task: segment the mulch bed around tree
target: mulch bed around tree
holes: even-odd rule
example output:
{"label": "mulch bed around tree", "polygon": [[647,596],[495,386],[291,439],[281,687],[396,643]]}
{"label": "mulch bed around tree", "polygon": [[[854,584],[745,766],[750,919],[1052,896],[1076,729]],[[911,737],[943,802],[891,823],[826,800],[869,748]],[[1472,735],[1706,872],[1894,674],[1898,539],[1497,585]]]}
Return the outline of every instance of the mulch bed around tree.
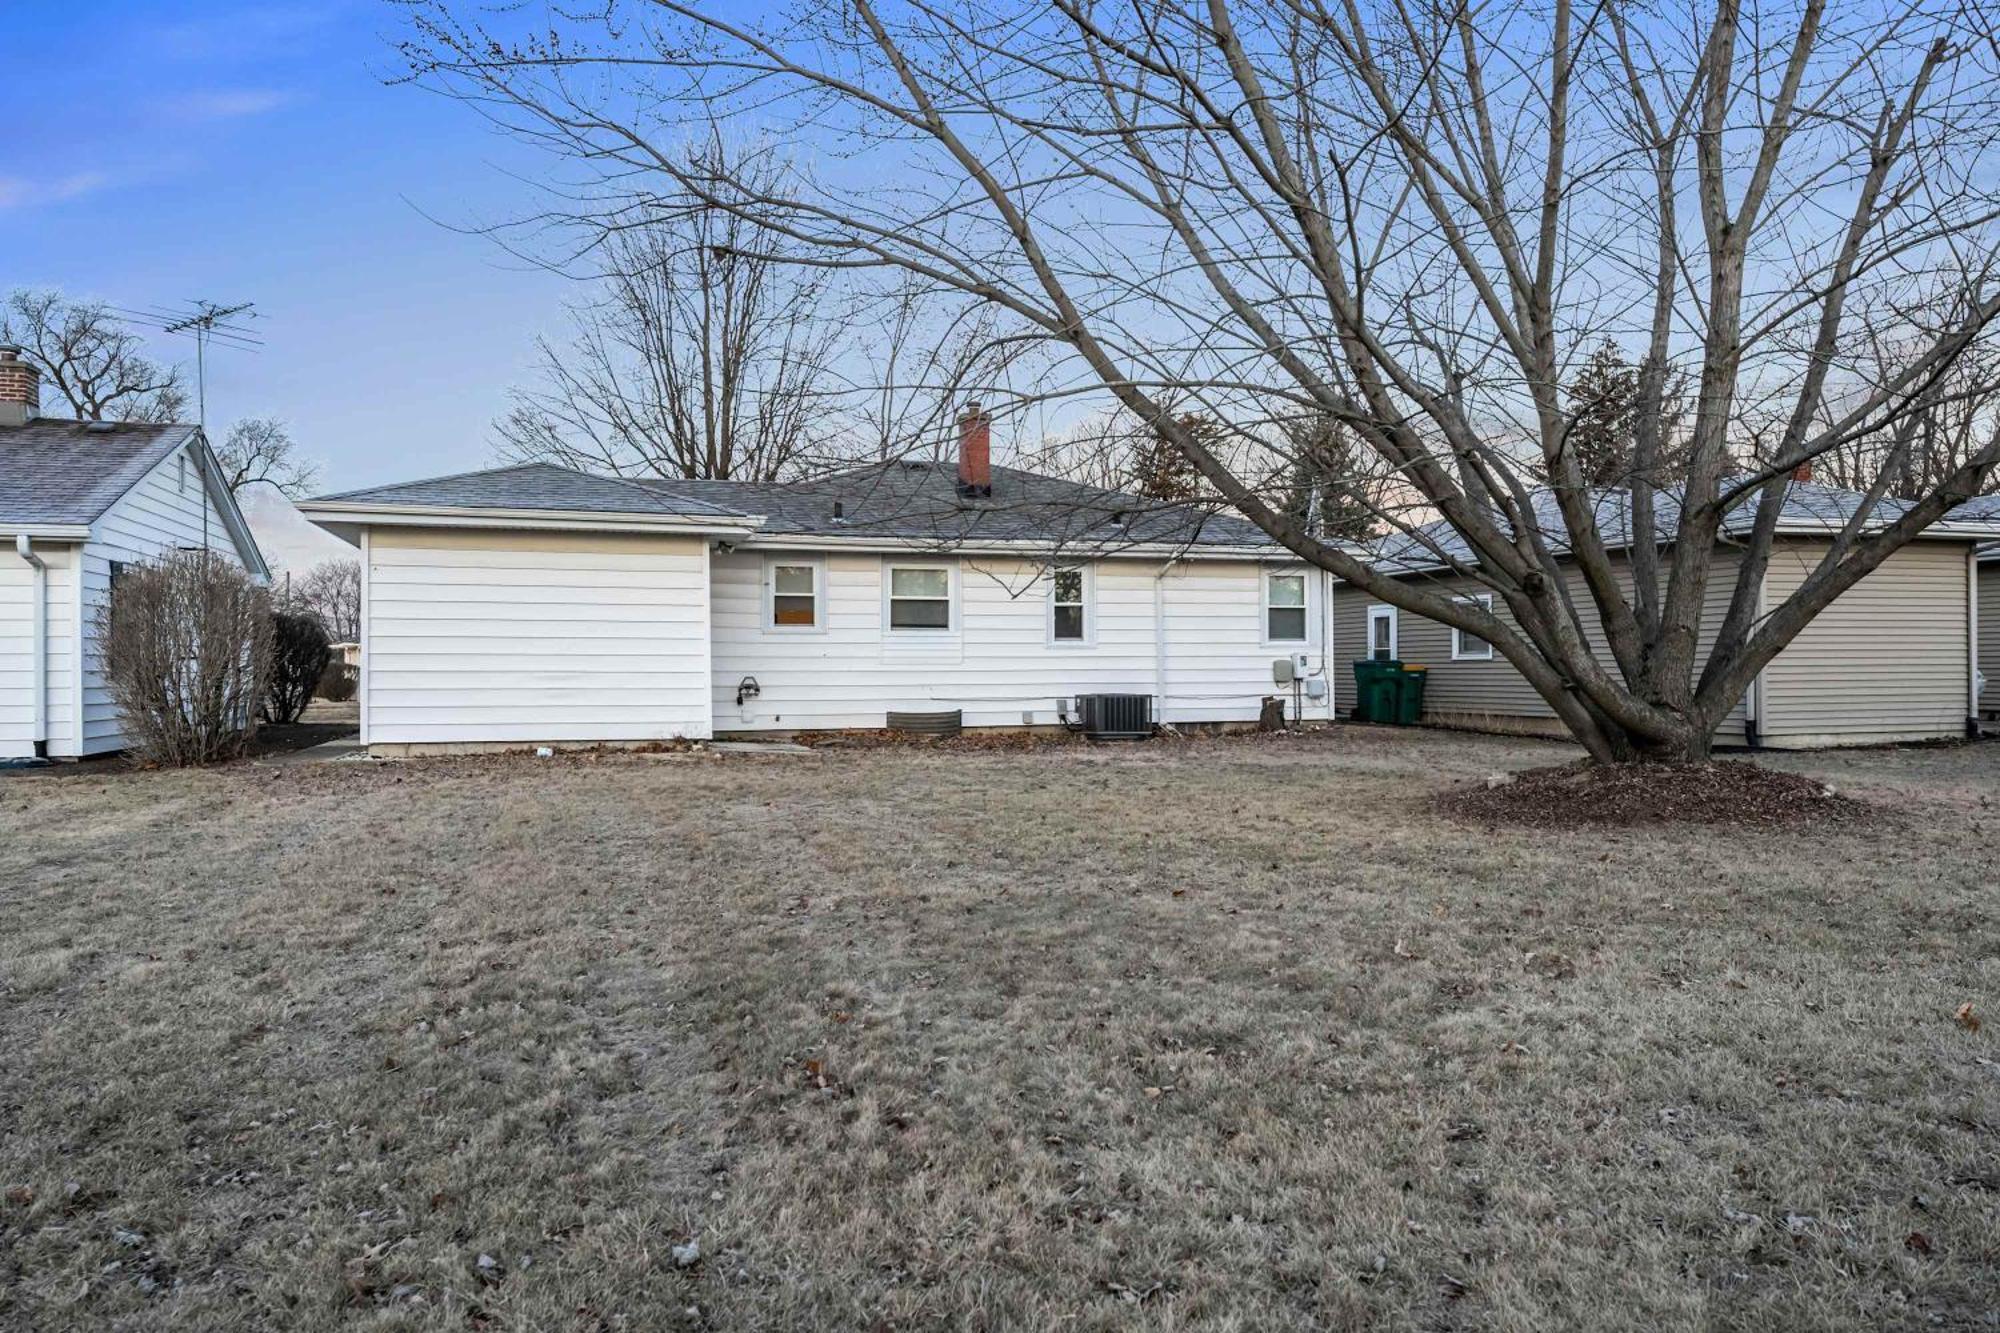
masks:
{"label": "mulch bed around tree", "polygon": [[1817,779],[1738,760],[1685,765],[1650,764],[1604,765],[1583,761],[1553,767],[1527,770],[1454,787],[1437,797],[1438,809],[1457,818],[1486,824],[1549,828],[1683,824],[1777,827],[1826,826],[1863,822],[1880,814],[1873,806],[1837,792]]}

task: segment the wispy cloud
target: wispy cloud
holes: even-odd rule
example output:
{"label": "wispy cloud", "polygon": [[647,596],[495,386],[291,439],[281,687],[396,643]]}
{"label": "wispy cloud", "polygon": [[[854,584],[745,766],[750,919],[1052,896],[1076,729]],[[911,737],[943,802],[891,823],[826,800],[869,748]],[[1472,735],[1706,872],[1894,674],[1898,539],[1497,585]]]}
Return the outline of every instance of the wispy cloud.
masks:
{"label": "wispy cloud", "polygon": [[0,211],[28,208],[73,199],[93,192],[109,184],[109,178],[102,172],[79,172],[61,176],[42,179],[0,175]]}
{"label": "wispy cloud", "polygon": [[294,100],[292,94],[274,89],[243,88],[201,90],[174,97],[162,103],[162,109],[176,119],[187,122],[205,122],[246,118],[267,114]]}
{"label": "wispy cloud", "polygon": [[161,55],[176,60],[206,61],[268,55],[281,50],[292,50],[334,22],[347,7],[347,0],[320,0],[316,2],[214,6],[194,18],[163,25],[148,32],[148,44]]}

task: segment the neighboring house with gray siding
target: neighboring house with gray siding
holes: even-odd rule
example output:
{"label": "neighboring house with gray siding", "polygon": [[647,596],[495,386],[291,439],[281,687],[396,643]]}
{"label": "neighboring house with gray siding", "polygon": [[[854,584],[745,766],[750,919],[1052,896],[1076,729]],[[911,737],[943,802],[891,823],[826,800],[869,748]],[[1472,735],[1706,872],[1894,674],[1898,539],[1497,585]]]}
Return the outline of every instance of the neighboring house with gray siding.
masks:
{"label": "neighboring house with gray siding", "polygon": [[1987,719],[2000,718],[2000,546],[1982,551],[1977,568],[1976,632],[1980,679],[1979,715]]}
{"label": "neighboring house with gray siding", "polygon": [[174,549],[210,549],[265,578],[269,571],[198,427],[190,425],[86,422],[38,417],[37,373],[10,347],[0,346],[0,759],[79,758],[124,748],[124,727],[103,680],[93,631],[119,565],[148,561]]}
{"label": "neighboring house with gray siding", "polygon": [[[1899,552],[1827,608],[1764,670],[1718,731],[1719,743],[1794,748],[1960,737],[1975,714],[1973,637],[1977,610],[1975,548],[2000,534],[2000,517],[1959,511]],[[1351,661],[1362,656],[1388,656],[1428,668],[1424,720],[1440,725],[1536,734],[1565,734],[1553,711],[1511,664],[1486,645],[1435,622],[1389,606],[1357,588],[1338,582],[1331,593],[1336,712],[1349,717],[1356,703]],[[1795,481],[1762,589],[1762,606],[1778,606],[1810,574],[1858,496],[1827,487]],[[1440,524],[1384,544],[1377,561],[1452,596],[1484,595],[1472,578],[1447,570],[1437,551],[1462,561],[1467,553],[1457,537]],[[1698,655],[1707,654],[1733,591],[1739,555],[1725,546],[1716,553],[1704,608]],[[1599,519],[1614,550],[1627,527],[1624,492],[1611,491],[1599,500]],[[1592,601],[1580,573],[1564,560],[1574,604],[1587,609]],[[1607,667],[1612,661],[1600,629],[1586,613],[1588,638]],[[1549,533],[1561,532],[1560,517],[1544,496],[1538,519]],[[1618,554],[1622,580],[1630,588],[1629,564]],[[1665,504],[1662,527],[1672,530],[1673,507]],[[1740,511],[1730,530],[1746,525],[1750,516]],[[2000,638],[1982,637],[2000,651]],[[1493,609],[1508,621],[1504,603]]]}

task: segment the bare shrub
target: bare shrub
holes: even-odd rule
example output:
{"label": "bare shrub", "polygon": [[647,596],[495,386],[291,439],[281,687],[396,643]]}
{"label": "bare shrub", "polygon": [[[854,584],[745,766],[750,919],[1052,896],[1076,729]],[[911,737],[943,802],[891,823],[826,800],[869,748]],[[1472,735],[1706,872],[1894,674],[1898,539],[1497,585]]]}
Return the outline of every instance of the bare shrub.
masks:
{"label": "bare shrub", "polygon": [[341,660],[335,659],[329,661],[321,676],[315,692],[321,698],[335,703],[351,701],[358,691],[358,668]]}
{"label": "bare shrub", "polygon": [[280,610],[272,613],[270,664],[262,712],[265,720],[278,723],[295,723],[305,710],[330,663],[332,656],[327,630],[315,614]]}
{"label": "bare shrub", "polygon": [[252,733],[261,703],[271,651],[272,632],[268,593],[242,568],[207,551],[176,551],[153,564],[134,566],[122,573],[98,616],[97,632],[107,687],[122,716],[130,750],[144,760],[172,766],[189,766],[234,757]]}

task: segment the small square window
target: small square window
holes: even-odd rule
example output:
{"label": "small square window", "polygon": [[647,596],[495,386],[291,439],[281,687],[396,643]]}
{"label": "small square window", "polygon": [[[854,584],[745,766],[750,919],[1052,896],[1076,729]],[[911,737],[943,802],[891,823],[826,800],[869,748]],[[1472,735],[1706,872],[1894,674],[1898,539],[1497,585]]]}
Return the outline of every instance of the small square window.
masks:
{"label": "small square window", "polygon": [[894,630],[945,631],[951,628],[951,575],[948,569],[932,567],[892,567],[890,571],[889,602],[889,627]]}
{"label": "small square window", "polygon": [[[1493,646],[1490,642],[1473,633],[1454,628],[1452,632],[1452,660],[1491,661],[1494,656]],[[1492,594],[1477,594],[1454,599],[1462,603],[1479,605],[1490,612],[1493,606]]]}
{"label": "small square window", "polygon": [[818,625],[818,567],[808,564],[779,564],[772,567],[771,624],[775,627],[810,628]]}
{"label": "small square window", "polygon": [[1307,599],[1305,574],[1268,574],[1266,582],[1266,627],[1268,640],[1272,642],[1304,642],[1307,637]]}

